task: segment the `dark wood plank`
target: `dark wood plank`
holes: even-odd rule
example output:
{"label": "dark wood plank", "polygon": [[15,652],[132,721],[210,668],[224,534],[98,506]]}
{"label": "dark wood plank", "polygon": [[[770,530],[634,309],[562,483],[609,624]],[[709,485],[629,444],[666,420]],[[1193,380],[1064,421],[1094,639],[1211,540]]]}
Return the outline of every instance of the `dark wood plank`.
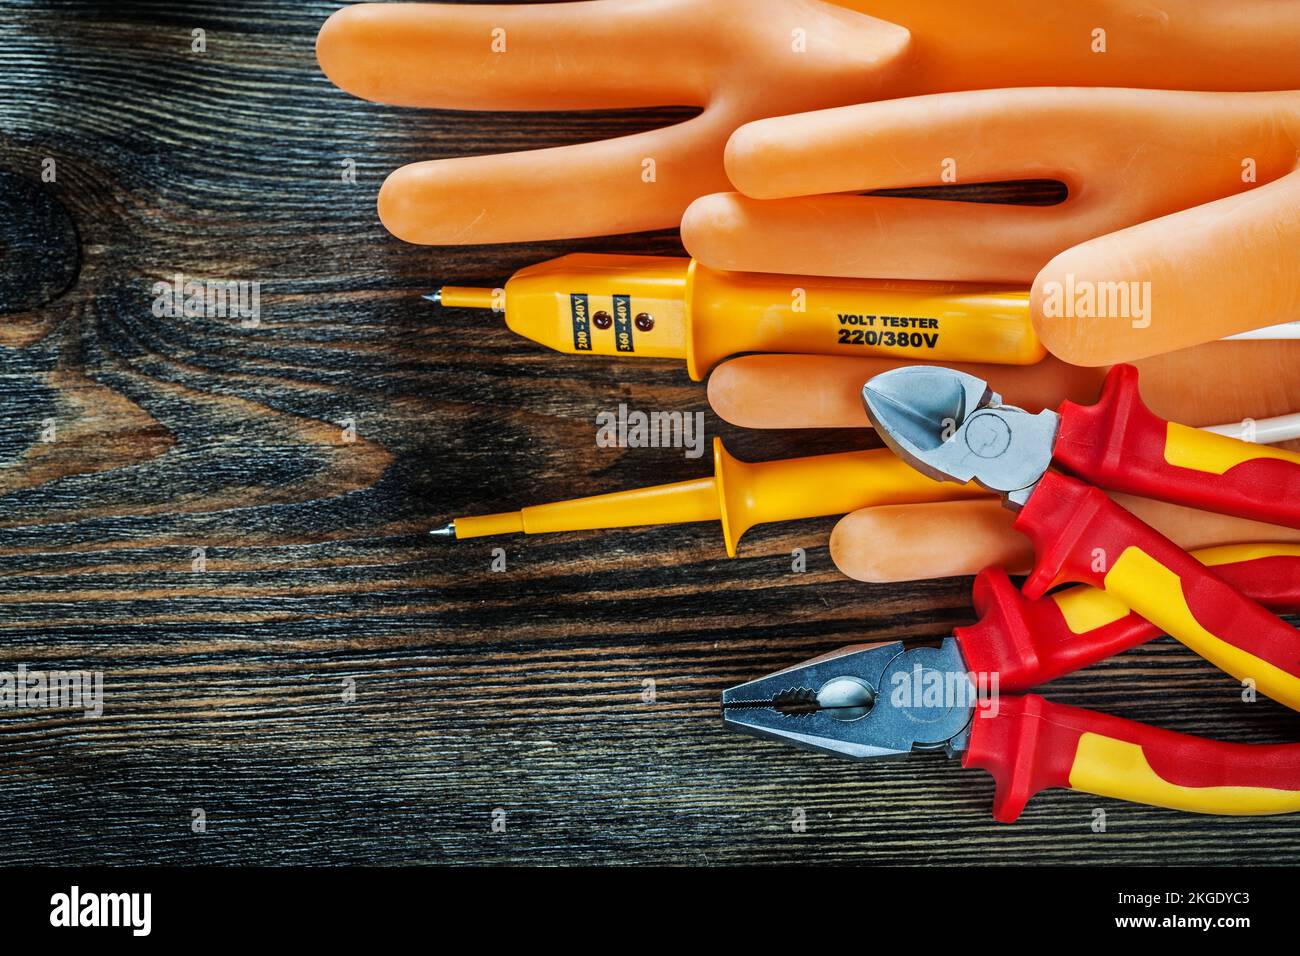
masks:
{"label": "dark wood plank", "polygon": [[[360,103],[330,87],[313,62],[314,31],[335,4],[259,1],[190,4],[9,0],[0,9],[0,473],[0,666],[103,669],[107,699],[104,717],[0,710],[0,862],[354,862],[1283,862],[1300,851],[1300,819],[1203,819],[1060,793],[1041,796],[1013,829],[989,822],[990,781],[939,757],[859,766],[723,733],[716,709],[721,688],[851,641],[938,635],[970,616],[967,580],[872,588],[842,579],[826,553],[831,519],[751,531],[737,561],[724,558],[718,529],[704,526],[484,542],[431,543],[423,531],[451,516],[695,476],[702,466],[670,451],[597,449],[593,416],[617,405],[706,411],[705,394],[673,363],[622,364],[549,355],[472,313],[439,313],[417,297],[441,279],[493,283],[529,262],[572,250],[680,252],[673,233],[510,248],[422,249],[397,243],[376,222],[373,197],[387,171],[412,160],[579,141],[673,122],[683,111],[555,116],[415,112]],[[1054,698],[1226,739],[1297,740],[1297,717],[1266,701],[1245,706],[1217,672],[1166,640],[1059,683]],[[150,284],[174,274],[262,282],[262,324],[155,317]],[[854,446],[864,435],[741,432],[708,418],[740,457],[771,458]],[[809,548],[808,572],[789,571],[793,547]],[[489,571],[491,546],[507,548],[508,571]],[[207,30],[208,53],[190,53],[191,28]],[[1095,806],[1109,813],[1106,834],[1091,831]],[[341,181],[342,159],[356,160],[357,184]],[[190,832],[194,808],[207,812],[207,833]],[[40,182],[45,158],[57,161],[57,182]],[[505,833],[491,830],[495,808],[507,812]]]}

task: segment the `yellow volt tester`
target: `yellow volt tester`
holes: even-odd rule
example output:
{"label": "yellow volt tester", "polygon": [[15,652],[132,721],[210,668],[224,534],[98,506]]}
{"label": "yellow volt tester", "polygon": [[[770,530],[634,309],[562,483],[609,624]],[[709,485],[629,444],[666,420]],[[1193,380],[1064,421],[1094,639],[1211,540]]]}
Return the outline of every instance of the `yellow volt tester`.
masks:
{"label": "yellow volt tester", "polygon": [[1046,354],[1031,324],[1028,290],[1006,290],[978,284],[832,278],[715,271],[685,258],[573,254],[525,268],[509,279],[502,290],[446,286],[427,298],[449,308],[479,308],[502,312],[510,330],[562,353],[684,359],[691,379],[701,381],[722,358],[746,352],[880,356],[914,359],[931,365],[965,361],[1028,366]]}
{"label": "yellow volt tester", "polygon": [[928,478],[885,448],[755,463],[742,462],[729,455],[718,438],[713,439],[714,475],[675,483],[526,507],[519,511],[459,518],[430,532],[434,536],[462,539],[508,534],[531,534],[710,521],[720,521],[727,554],[734,558],[741,535],[757,524],[848,513],[873,505],[926,503],[989,496],[989,492],[974,484],[945,483]]}

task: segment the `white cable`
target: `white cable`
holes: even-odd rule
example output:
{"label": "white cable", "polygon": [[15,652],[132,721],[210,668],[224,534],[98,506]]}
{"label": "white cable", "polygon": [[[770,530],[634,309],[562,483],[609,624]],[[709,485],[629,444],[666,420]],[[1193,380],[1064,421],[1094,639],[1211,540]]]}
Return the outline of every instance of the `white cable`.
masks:
{"label": "white cable", "polygon": [[1293,321],[1249,331],[1227,337],[1224,341],[1241,340],[1291,340],[1300,339],[1300,321]]}
{"label": "white cable", "polygon": [[1261,444],[1272,444],[1300,438],[1300,412],[1261,420],[1247,419],[1243,422],[1207,427],[1203,430]]}

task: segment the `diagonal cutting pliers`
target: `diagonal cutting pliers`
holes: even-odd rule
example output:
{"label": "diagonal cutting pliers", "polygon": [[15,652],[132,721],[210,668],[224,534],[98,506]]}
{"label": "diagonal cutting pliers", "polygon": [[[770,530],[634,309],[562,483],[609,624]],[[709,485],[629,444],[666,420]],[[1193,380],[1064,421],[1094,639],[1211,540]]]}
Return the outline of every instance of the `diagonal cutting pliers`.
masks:
{"label": "diagonal cutting pliers", "polygon": [[[1291,708],[1300,710],[1300,632],[1236,589],[1108,497],[1102,488],[1292,527],[1300,527],[1300,455],[1164,421],[1144,406],[1138,393],[1136,368],[1121,364],[1110,371],[1097,404],[1084,407],[1071,402],[1034,414],[1006,404],[978,377],[949,369],[920,366],[898,368],[871,379],[862,389],[867,412],[881,437],[899,456],[933,479],[976,483],[998,493],[1018,515],[1014,526],[1033,542],[1038,560],[1023,589],[1033,599],[1062,582],[1086,583],[1102,589],[1224,671]],[[1051,470],[1053,463],[1076,477]]]}

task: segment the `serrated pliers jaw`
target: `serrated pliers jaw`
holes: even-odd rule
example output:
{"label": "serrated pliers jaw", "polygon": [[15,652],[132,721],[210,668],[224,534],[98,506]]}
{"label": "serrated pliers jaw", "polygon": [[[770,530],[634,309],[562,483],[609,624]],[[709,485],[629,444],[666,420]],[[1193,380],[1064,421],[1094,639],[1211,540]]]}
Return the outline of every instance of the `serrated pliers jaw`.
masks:
{"label": "serrated pliers jaw", "polygon": [[724,724],[730,729],[810,749],[862,759],[906,754],[918,750],[944,750],[950,755],[964,749],[976,703],[976,692],[955,639],[948,638],[938,647],[906,647],[900,642],[849,647],[724,691],[722,701]]}

